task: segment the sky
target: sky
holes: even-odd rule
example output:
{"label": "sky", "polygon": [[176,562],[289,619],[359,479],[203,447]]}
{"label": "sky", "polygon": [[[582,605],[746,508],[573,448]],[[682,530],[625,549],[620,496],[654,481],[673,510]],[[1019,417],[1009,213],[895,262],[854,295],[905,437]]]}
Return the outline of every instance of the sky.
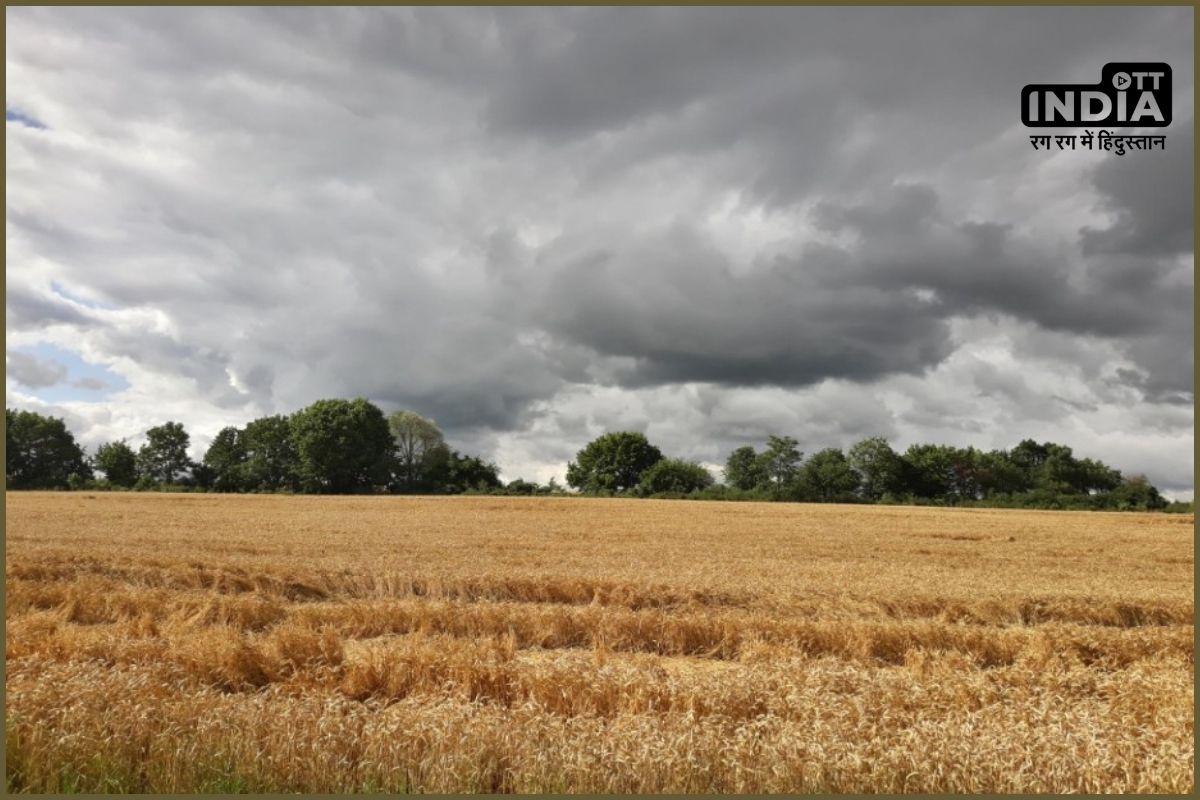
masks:
{"label": "sky", "polygon": [[[367,397],[387,412],[406,407],[436,420],[452,446],[497,462],[505,479],[560,480],[575,452],[603,431],[641,430],[667,454],[719,468],[734,447],[792,434],[807,454],[879,434],[901,450],[916,441],[1004,449],[1026,438],[1059,442],[1130,474],[1143,473],[1173,498],[1192,497],[1194,416],[1193,10],[1189,8],[415,8],[7,8],[6,18],[6,405],[61,416],[88,449],[173,419],[185,423],[198,459],[217,430],[330,397]],[[1174,71],[1174,114],[1164,151],[1034,150],[1030,133],[1020,122],[1020,88],[1029,83],[1097,83],[1107,61],[1167,61]]]}

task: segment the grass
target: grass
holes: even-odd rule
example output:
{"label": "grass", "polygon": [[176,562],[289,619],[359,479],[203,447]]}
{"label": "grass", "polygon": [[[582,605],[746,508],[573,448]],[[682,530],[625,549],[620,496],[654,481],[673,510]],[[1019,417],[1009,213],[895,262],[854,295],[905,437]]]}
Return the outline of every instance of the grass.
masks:
{"label": "grass", "polygon": [[7,787],[10,792],[1094,792],[1189,792],[1194,784],[1193,518],[1179,515],[523,498],[346,498],[16,493],[7,497]]}

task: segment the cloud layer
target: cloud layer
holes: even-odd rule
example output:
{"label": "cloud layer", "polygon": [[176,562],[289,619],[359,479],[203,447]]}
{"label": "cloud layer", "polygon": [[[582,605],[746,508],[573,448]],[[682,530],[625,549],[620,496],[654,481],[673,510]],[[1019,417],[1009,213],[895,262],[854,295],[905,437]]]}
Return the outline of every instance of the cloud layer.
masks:
{"label": "cloud layer", "polygon": [[[19,9],[7,10],[7,403],[57,412],[92,446],[174,417],[188,423],[199,451],[218,428],[332,396],[360,396],[434,416],[454,444],[498,460],[506,477],[549,478],[593,435],[612,428],[645,429],[665,451],[719,465],[732,447],[776,433],[796,434],[810,451],[880,433],[894,440],[1008,446],[1027,436],[1058,440],[1185,496],[1193,486],[1193,10],[1185,8],[831,9]],[[1165,152],[1033,152],[1015,106],[1024,83],[1095,81],[1104,62],[1163,59],[1174,67],[1175,109]],[[80,378],[62,363],[29,355],[36,346],[64,348],[128,382],[100,399],[52,397],[45,388]]]}

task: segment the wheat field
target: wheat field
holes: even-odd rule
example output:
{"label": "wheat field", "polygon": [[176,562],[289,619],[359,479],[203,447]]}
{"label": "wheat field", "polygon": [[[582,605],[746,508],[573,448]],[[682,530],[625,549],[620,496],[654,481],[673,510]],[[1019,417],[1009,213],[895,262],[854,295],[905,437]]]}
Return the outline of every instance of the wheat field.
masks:
{"label": "wheat field", "polygon": [[1194,783],[1193,520],[1192,516],[557,498],[340,498],[11,492],[6,499],[6,778],[9,792],[152,792],[1190,792]]}

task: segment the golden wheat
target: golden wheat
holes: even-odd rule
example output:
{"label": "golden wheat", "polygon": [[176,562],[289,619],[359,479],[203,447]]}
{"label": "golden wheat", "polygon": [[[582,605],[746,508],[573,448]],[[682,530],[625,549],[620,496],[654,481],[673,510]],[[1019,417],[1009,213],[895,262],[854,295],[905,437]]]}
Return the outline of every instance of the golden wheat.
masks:
{"label": "golden wheat", "polygon": [[1189,792],[1194,784],[1193,518],[1186,516],[574,499],[238,497],[19,493],[6,498],[7,785],[11,791],[908,792]]}

